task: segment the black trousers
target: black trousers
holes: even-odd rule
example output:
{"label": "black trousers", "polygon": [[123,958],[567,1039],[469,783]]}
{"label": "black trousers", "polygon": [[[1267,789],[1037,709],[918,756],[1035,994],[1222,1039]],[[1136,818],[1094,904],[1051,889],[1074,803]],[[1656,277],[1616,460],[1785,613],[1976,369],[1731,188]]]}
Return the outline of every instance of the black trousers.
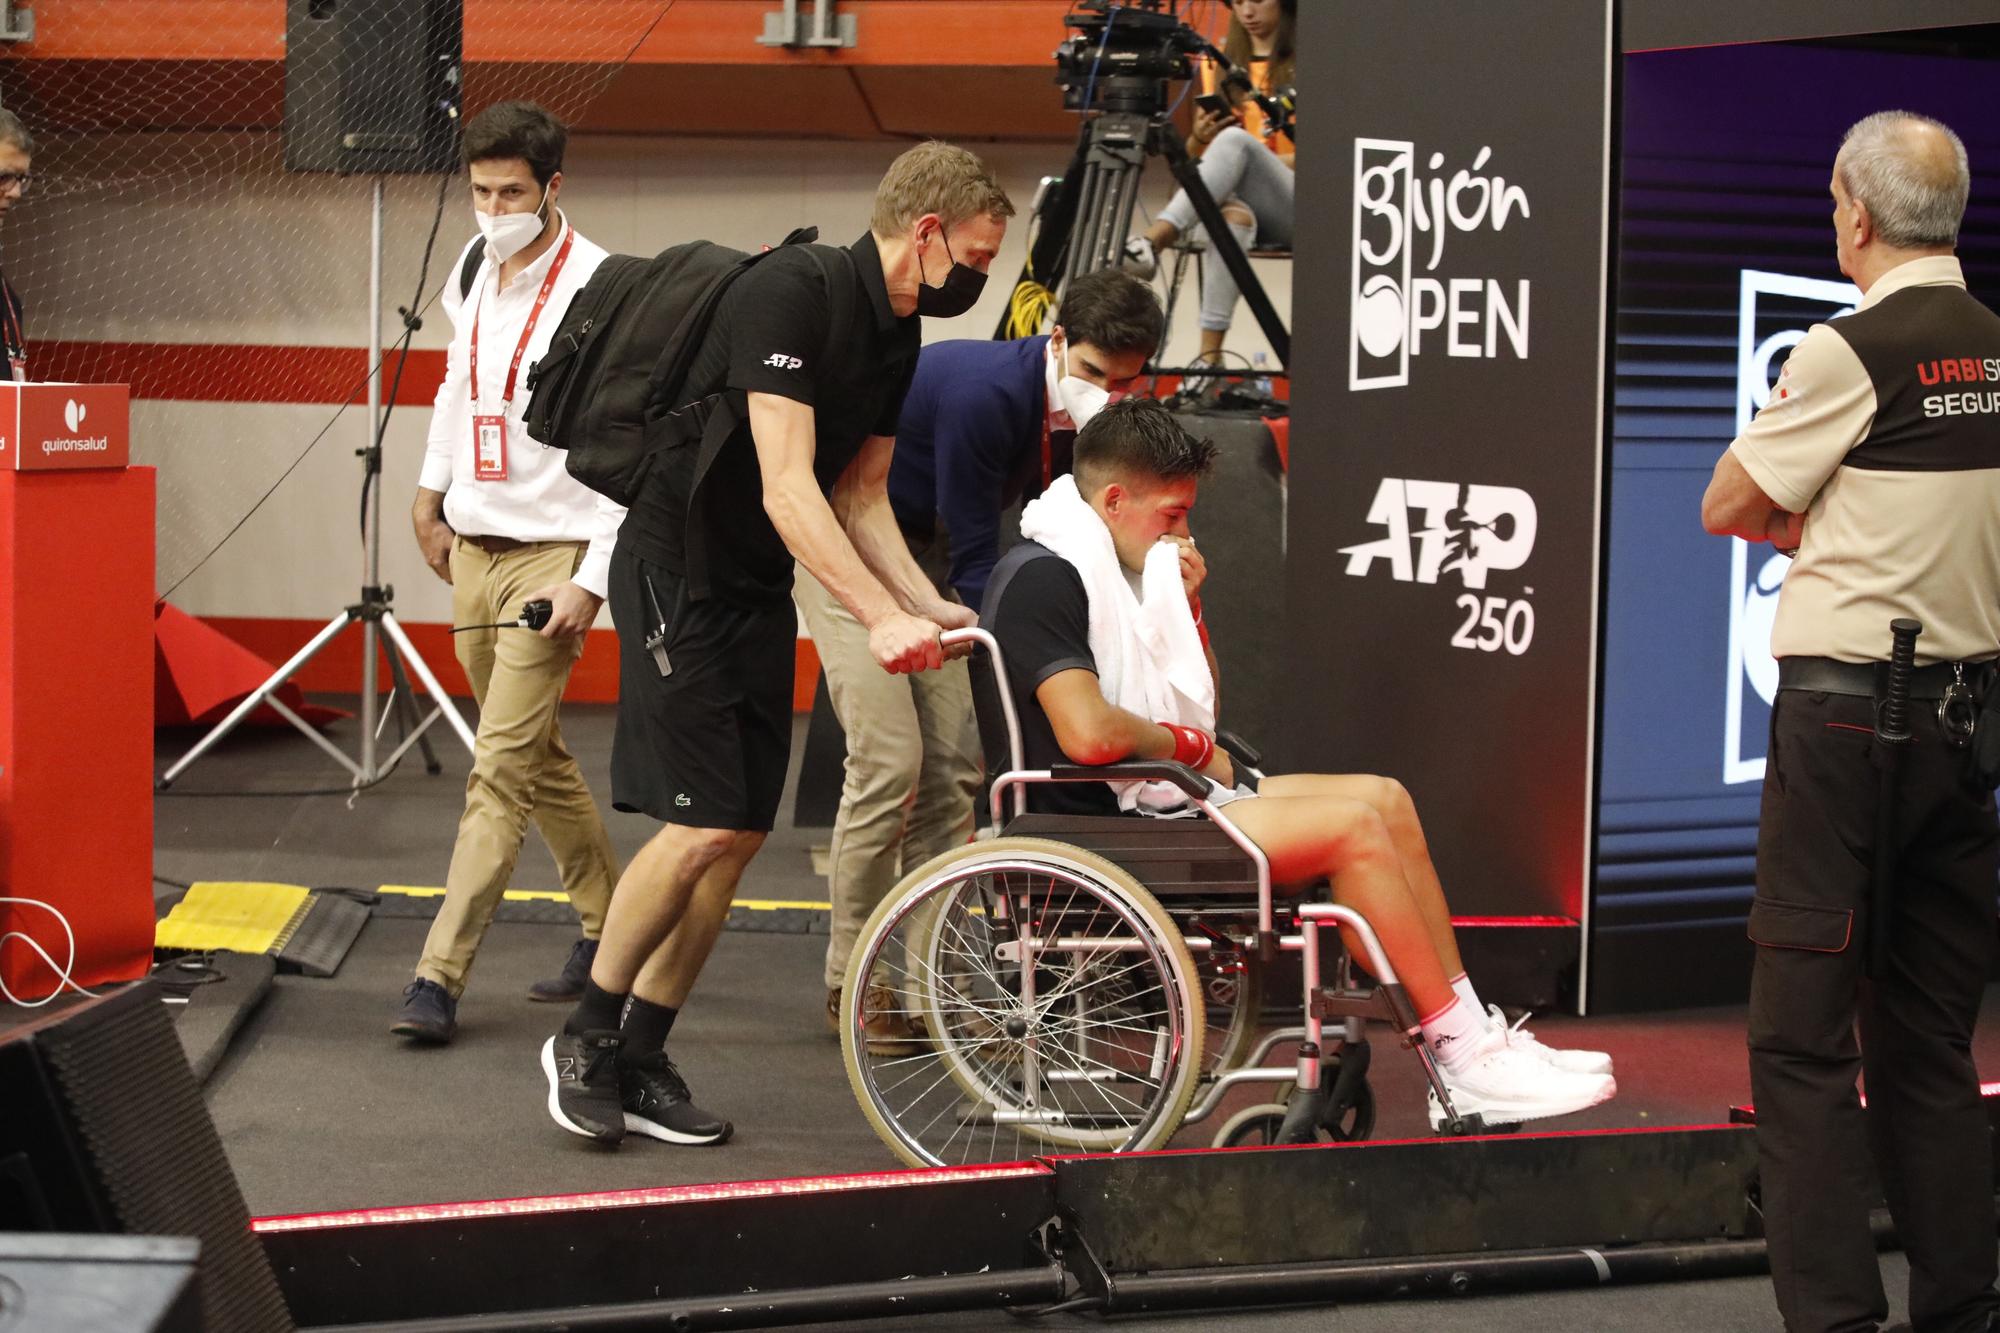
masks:
{"label": "black trousers", "polygon": [[[1898,876],[1890,975],[1876,983],[1864,977],[1879,776],[1874,755],[1872,700],[1786,689],[1777,696],[1760,817],[1756,893],[1749,928],[1756,950],[1749,1021],[1750,1070],[1757,1113],[1762,1197],[1777,1304],[1792,1333],[1875,1329],[1887,1308],[1866,1220],[1878,1177],[1911,1262],[1911,1317],[1919,1333],[1985,1329],[1995,1307],[1996,1246],[1992,1148],[1969,1046],[1981,996],[1994,962],[2000,838],[1992,795],[1968,791],[1958,776],[1960,755],[1943,744],[1931,703],[1912,703],[1914,740],[1906,747],[1897,820]],[[1867,1110],[1856,1095],[1859,1073],[1866,1073]]]}

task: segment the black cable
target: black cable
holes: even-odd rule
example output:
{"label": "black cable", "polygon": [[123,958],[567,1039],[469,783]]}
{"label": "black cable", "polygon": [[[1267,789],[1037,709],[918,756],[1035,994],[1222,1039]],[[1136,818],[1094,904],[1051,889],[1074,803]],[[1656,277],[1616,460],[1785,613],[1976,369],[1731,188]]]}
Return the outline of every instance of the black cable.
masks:
{"label": "black cable", "polygon": [[337,787],[273,790],[186,790],[177,786],[155,789],[155,795],[192,798],[292,798],[326,796],[350,796],[379,785],[395,774],[404,757],[400,755],[389,768],[369,782]]}
{"label": "black cable", "polygon": [[[409,307],[397,307],[405,329],[396,350],[398,357],[395,373],[370,450],[361,496],[361,526],[364,543],[366,539],[366,518],[371,490],[379,477],[381,452],[389,417],[397,396],[414,333],[422,326],[422,314],[430,305],[422,300],[451,182],[456,172],[440,173],[438,196],[420,267],[416,295]],[[193,797],[276,797],[283,798],[357,794],[380,784],[394,773],[402,761],[402,757],[371,781],[342,787],[261,791],[243,790],[191,791],[168,787],[157,794]],[[300,456],[208,556],[203,557],[204,564],[276,490],[346,410],[382,368],[379,360],[355,391]],[[188,575],[184,577],[158,599],[163,603]]]}
{"label": "black cable", "polygon": [[[379,361],[374,363],[329,420],[271,485],[207,553],[158,597],[156,602],[163,603],[232,539],[296,470],[351,406],[365,394],[367,383],[381,370]],[[632,43],[622,59],[609,67],[614,73],[627,67],[636,53],[653,35],[677,1],[665,0],[654,18]],[[454,172],[441,177],[440,218],[443,200]],[[426,300],[417,311],[418,318],[429,309],[431,303]],[[363,507],[366,503],[366,487],[373,482],[370,477],[364,481]],[[439,225],[434,221],[431,238],[433,244]],[[430,247],[427,243],[426,266],[430,257]],[[417,300],[422,300],[421,284]],[[398,378],[403,369],[399,361]]]}
{"label": "black cable", "polygon": [[438,196],[420,267],[416,293],[409,306],[398,306],[397,311],[405,329],[396,349],[397,365],[388,393],[383,402],[364,476],[360,500],[360,527],[362,542],[366,543],[368,508],[372,490],[379,482],[382,449],[388,423],[397,400],[414,333],[422,327],[422,312],[428,308],[423,299],[450,184],[456,172],[440,172]]}
{"label": "black cable", "polygon": [[[229,530],[191,567],[157,597],[157,603],[164,603],[190,578],[210,561],[247,523],[289,478],[341,419],[347,409],[364,396],[369,382],[381,372],[381,361],[378,349],[367,371],[320,430]],[[451,175],[441,177],[439,212],[433,223],[431,237],[433,244],[441,222],[443,198],[447,191]],[[364,513],[372,476],[364,476],[362,499]],[[417,318],[429,309],[430,302],[423,302],[417,313]],[[431,244],[427,244],[425,262],[427,267]],[[403,363],[399,361],[397,373],[399,383]],[[407,360],[407,332],[403,359]],[[380,448],[379,433],[374,446]]]}

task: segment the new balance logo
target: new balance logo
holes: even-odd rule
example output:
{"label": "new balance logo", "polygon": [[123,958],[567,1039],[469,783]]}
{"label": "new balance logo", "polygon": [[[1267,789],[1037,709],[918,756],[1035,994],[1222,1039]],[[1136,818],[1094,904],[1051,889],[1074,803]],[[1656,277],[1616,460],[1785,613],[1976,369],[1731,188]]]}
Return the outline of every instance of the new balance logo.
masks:
{"label": "new balance logo", "polygon": [[802,368],[803,362],[801,358],[778,353],[774,353],[766,358],[763,364],[771,367],[790,370],[796,370]]}

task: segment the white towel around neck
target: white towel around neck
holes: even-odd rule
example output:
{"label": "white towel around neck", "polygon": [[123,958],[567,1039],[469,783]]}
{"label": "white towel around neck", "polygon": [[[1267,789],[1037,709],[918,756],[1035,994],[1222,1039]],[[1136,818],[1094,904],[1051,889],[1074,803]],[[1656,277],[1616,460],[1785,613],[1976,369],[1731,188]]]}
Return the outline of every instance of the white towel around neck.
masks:
{"label": "white towel around neck", "polygon": [[[1071,476],[1063,476],[1023,509],[1020,526],[1023,537],[1038,543],[1073,565],[1083,582],[1089,605],[1088,642],[1108,702],[1150,720],[1214,731],[1217,692],[1181,580],[1178,546],[1163,540],[1148,555],[1136,595],[1117,556],[1109,528],[1081,494]],[[1160,816],[1190,812],[1186,796],[1171,783],[1112,783],[1121,809]]]}

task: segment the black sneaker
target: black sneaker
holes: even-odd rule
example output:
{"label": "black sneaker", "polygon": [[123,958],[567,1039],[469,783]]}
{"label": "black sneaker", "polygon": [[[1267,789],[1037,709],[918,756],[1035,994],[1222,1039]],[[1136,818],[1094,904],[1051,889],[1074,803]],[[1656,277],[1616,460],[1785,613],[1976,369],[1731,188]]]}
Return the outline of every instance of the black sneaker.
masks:
{"label": "black sneaker", "polygon": [[575,1035],[560,1032],[546,1041],[541,1054],[542,1067],[549,1084],[548,1111],[557,1124],[572,1133],[603,1143],[615,1144],[623,1137],[625,1126],[619,1103],[619,1080],[615,1057],[623,1041],[619,1032],[594,1030]]}
{"label": "black sneaker", "polygon": [[618,1062],[619,1085],[625,1131],[680,1145],[711,1145],[724,1143],[732,1134],[734,1125],[695,1106],[686,1082],[671,1061],[662,1053],[639,1060]]}
{"label": "black sneaker", "polygon": [[579,939],[574,945],[558,976],[532,983],[527,992],[527,999],[539,1002],[573,1002],[581,998],[598,948],[598,940]]}
{"label": "black sneaker", "polygon": [[404,1002],[391,1029],[392,1033],[428,1044],[444,1044],[451,1041],[456,1031],[456,1002],[442,986],[426,978],[416,978],[403,992]]}

